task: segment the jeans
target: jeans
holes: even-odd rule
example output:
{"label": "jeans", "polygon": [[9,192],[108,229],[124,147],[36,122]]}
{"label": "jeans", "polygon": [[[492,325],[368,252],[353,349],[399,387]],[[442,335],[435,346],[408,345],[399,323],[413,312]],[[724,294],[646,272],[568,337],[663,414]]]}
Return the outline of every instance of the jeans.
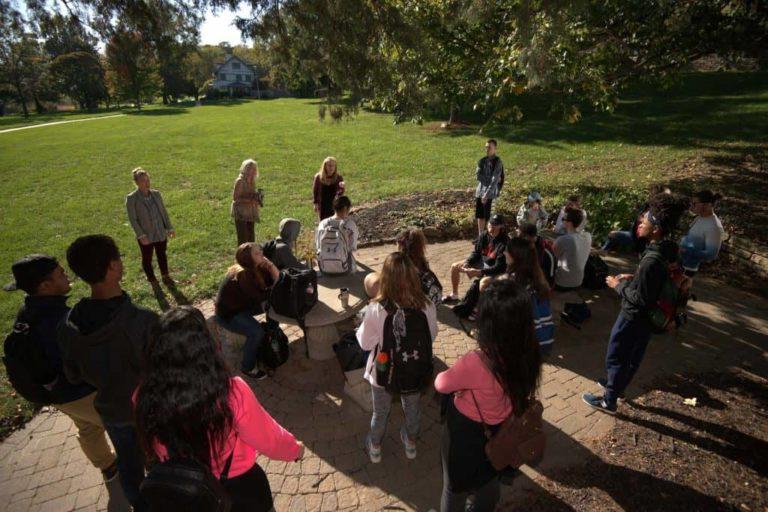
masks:
{"label": "jeans", "polygon": [[465,512],[467,499],[470,495],[474,495],[473,512],[493,512],[500,498],[500,494],[499,477],[492,478],[488,483],[472,491],[458,493],[450,490],[449,478],[446,461],[444,459],[442,463],[443,471],[443,487],[440,508],[440,512]]}
{"label": "jeans", "polygon": [[[392,396],[383,388],[371,385],[372,391],[373,412],[371,420],[371,430],[369,436],[371,443],[375,445],[380,445],[385,433],[388,419],[391,410]],[[401,430],[405,432],[409,441],[415,442],[419,432],[420,416],[420,393],[405,394],[400,397],[405,417],[405,424]]]}
{"label": "jeans", "polygon": [[226,329],[233,332],[244,335],[246,339],[243,351],[243,357],[241,363],[241,371],[246,372],[250,372],[256,367],[259,349],[265,337],[265,332],[260,322],[254,318],[251,312],[242,312],[228,319],[224,319],[218,316],[216,318],[219,324]]}
{"label": "jeans", "polygon": [[169,275],[166,252],[167,246],[167,240],[143,245],[139,241],[142,259],[142,267],[148,280],[156,280],[152,264],[153,250],[157,256],[158,266],[163,276]]}
{"label": "jeans", "polygon": [[135,512],[145,512],[149,510],[148,505],[140,496],[139,489],[145,475],[144,457],[138,442],[135,426],[122,424],[111,424],[105,422],[105,428],[115,448],[120,481],[124,494]]}
{"label": "jeans", "polygon": [[630,231],[615,231],[613,237],[607,237],[602,247],[602,250],[609,250],[630,248],[634,243],[634,239]]}
{"label": "jeans", "polygon": [[235,220],[236,234],[237,234],[238,246],[244,243],[249,242],[255,242],[255,221],[247,221]]}
{"label": "jeans", "polygon": [[611,407],[615,406],[617,399],[626,389],[637,371],[645,353],[646,348],[652,335],[651,325],[644,319],[631,320],[625,317],[622,311],[618,316],[612,329],[607,349],[606,364],[607,383],[604,396],[605,402]]}

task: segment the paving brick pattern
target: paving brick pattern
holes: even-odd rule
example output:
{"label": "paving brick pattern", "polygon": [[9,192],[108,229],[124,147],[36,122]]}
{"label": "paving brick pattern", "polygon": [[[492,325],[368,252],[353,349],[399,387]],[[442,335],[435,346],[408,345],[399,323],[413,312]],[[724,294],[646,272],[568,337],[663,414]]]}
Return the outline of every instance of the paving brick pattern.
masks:
{"label": "paving brick pattern", "polygon": [[[424,396],[418,459],[407,461],[397,434],[404,417],[399,407],[393,407],[381,464],[370,464],[362,447],[371,417],[343,394],[343,376],[336,361],[312,361],[305,359],[303,341],[296,327],[284,326],[291,341],[292,359],[278,370],[274,378],[255,383],[253,389],[268,411],[308,447],[299,464],[259,459],[269,478],[277,511],[396,510],[427,510],[439,508],[441,481],[439,450],[442,426],[439,422],[439,405],[432,391]],[[52,410],[42,413],[0,445],[0,509],[11,511],[125,510],[125,503],[116,485],[104,486],[99,472],[88,464],[76,442],[74,426],[64,414]],[[596,389],[595,379],[602,376],[605,344],[618,309],[618,301],[612,290],[557,296],[552,303],[556,315],[565,301],[589,301],[593,316],[580,331],[566,325],[558,325],[555,348],[543,372],[541,396],[545,405],[545,418],[552,436],[541,468],[558,468],[583,461],[583,441],[600,437],[611,429],[614,419],[587,408],[579,399],[582,392]],[[679,334],[656,337],[649,347],[647,357],[629,394],[637,393],[652,379],[669,372],[695,371],[736,365],[759,374],[766,375],[766,334],[768,330],[768,305],[754,297],[701,277],[695,287],[702,301],[692,304],[692,322]],[[439,308],[439,332],[434,349],[439,368],[450,366],[462,355],[476,346],[446,307]],[[463,259],[471,248],[467,241],[430,245],[429,256],[433,268],[448,288],[450,263]],[[391,246],[361,249],[359,260],[378,270]],[[628,269],[630,262],[609,257],[607,261],[619,271]],[[518,491],[519,484],[504,488],[503,497]],[[200,306],[209,315],[213,307],[208,301]],[[537,472],[527,468],[523,471],[534,480]]]}

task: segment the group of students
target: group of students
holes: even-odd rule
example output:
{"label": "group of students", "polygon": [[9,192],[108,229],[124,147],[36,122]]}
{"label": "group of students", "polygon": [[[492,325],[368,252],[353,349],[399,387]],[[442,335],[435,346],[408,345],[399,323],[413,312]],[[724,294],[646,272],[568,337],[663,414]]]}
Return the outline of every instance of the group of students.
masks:
{"label": "group of students", "polygon": [[[538,307],[548,302],[554,289],[574,287],[585,238],[586,215],[575,196],[561,212],[560,235],[551,246],[541,235],[534,219],[542,212],[540,195],[530,194],[516,237],[508,237],[504,217],[489,213],[503,181],[503,165],[495,153],[496,141],[487,141],[488,156],[479,162],[476,213],[482,231],[469,258],[451,266],[451,292],[443,297],[442,286],[426,259],[426,239],[421,229],[407,229],[397,237],[397,250],[387,257],[380,272],[366,276],[365,287],[371,298],[355,335],[362,350],[369,351],[364,373],[372,389],[373,411],[365,448],[372,463],[379,463],[392,401],[398,395],[406,417],[399,436],[408,459],[417,457],[421,394],[429,385],[447,396],[445,429],[441,450],[443,473],[442,511],[464,510],[469,496],[474,495],[474,510],[493,510],[499,499],[499,475],[484,455],[485,427],[494,433],[510,414],[520,415],[534,401],[541,373],[542,359],[551,349],[554,324]],[[13,264],[14,286],[28,294],[14,324],[44,353],[49,366],[40,381],[51,402],[75,421],[82,450],[108,481],[118,475],[125,493],[135,510],[150,509],[139,490],[147,463],[179,458],[200,461],[220,480],[233,500],[233,510],[271,510],[272,502],[268,479],[256,462],[257,455],[292,462],[302,457],[304,447],[264,410],[248,384],[227,367],[200,311],[186,305],[159,315],[135,305],[120,286],[124,267],[116,242],[106,235],[87,235],[72,242],[65,255],[71,271],[90,286],[91,294],[70,308],[66,303],[70,285],[65,271],[53,256],[30,255]],[[611,233],[605,249],[632,242],[646,246],[635,274],[608,277],[607,284],[621,296],[621,311],[609,336],[603,394],[584,393],[586,404],[612,414],[639,366],[651,334],[647,314],[658,298],[663,276],[678,256],[678,245],[671,238],[687,204],[671,193],[654,194],[641,210],[631,231]],[[260,245],[251,240],[240,243],[216,297],[216,320],[226,328],[247,335],[241,366],[242,375],[259,380],[267,375],[257,368],[258,350],[265,330],[255,318],[282,268],[312,266],[312,261],[302,262],[293,254],[300,225],[295,219],[283,219],[278,239]],[[437,304],[456,300],[461,273],[478,281],[477,301],[472,310],[478,346],[433,379],[432,346],[437,335]],[[163,279],[169,280],[164,242],[174,233],[160,194],[149,187],[149,174],[138,168],[133,175],[138,189],[125,201],[142,253],[142,264],[151,282],[151,253],[156,252]],[[358,234],[334,159],[326,159],[312,189],[319,220],[315,247],[321,252],[326,231],[338,231],[350,246],[348,271],[354,268],[353,252]],[[712,209],[719,196],[706,191],[695,194],[693,209],[699,216],[679,249],[688,272],[718,253],[723,228]],[[247,181],[258,172],[255,162],[244,166],[239,179]],[[264,204],[257,190],[252,204]],[[108,446],[106,435],[111,439],[116,455]]]}

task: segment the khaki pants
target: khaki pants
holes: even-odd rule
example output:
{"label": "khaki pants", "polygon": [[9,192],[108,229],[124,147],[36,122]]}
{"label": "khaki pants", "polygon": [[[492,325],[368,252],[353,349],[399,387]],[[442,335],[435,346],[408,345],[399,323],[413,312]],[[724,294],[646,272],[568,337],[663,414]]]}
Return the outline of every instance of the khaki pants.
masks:
{"label": "khaki pants", "polygon": [[78,430],[78,440],[85,455],[94,466],[100,469],[107,469],[115,460],[115,455],[108,443],[106,433],[101,419],[94,407],[95,392],[80,399],[63,404],[56,404],[55,407],[67,415],[74,423]]}

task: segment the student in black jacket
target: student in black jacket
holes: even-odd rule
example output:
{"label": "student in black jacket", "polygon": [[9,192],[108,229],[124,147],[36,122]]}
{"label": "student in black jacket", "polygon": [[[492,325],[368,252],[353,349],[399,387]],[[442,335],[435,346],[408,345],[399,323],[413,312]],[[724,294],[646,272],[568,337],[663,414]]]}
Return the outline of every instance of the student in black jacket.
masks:
{"label": "student in black jacket", "polygon": [[63,357],[65,375],[71,383],[86,383],[96,388],[95,407],[117,452],[119,476],[123,490],[134,511],[141,512],[149,510],[139,494],[139,487],[144,477],[144,458],[137,439],[133,414],[132,395],[139,382],[144,347],[158,319],[155,313],[133,304],[120,285],[123,273],[123,265],[119,251],[113,239],[104,235],[89,235],[77,239],[67,249],[67,261],[74,273],[91,286],[91,296],[80,300],[69,313],[59,332],[59,342]]}
{"label": "student in black jacket", "polygon": [[611,332],[606,355],[606,378],[597,381],[604,389],[603,396],[585,393],[582,398],[590,406],[610,414],[615,414],[618,400],[623,394],[639,367],[652,334],[652,329],[649,317],[659,298],[668,273],[669,264],[677,260],[678,245],[669,238],[686,207],[684,202],[668,194],[659,194],[651,199],[649,209],[638,228],[638,235],[648,241],[648,246],[643,254],[635,274],[624,274],[608,277],[605,282],[621,296],[621,310]]}
{"label": "student in black jacket", "polygon": [[506,269],[506,261],[504,255],[504,251],[509,238],[506,232],[504,219],[501,214],[496,214],[490,220],[487,230],[477,240],[473,251],[467,259],[451,265],[451,275],[452,293],[443,297],[443,302],[455,302],[458,298],[458,289],[461,273],[472,279],[481,277],[501,275]]}

